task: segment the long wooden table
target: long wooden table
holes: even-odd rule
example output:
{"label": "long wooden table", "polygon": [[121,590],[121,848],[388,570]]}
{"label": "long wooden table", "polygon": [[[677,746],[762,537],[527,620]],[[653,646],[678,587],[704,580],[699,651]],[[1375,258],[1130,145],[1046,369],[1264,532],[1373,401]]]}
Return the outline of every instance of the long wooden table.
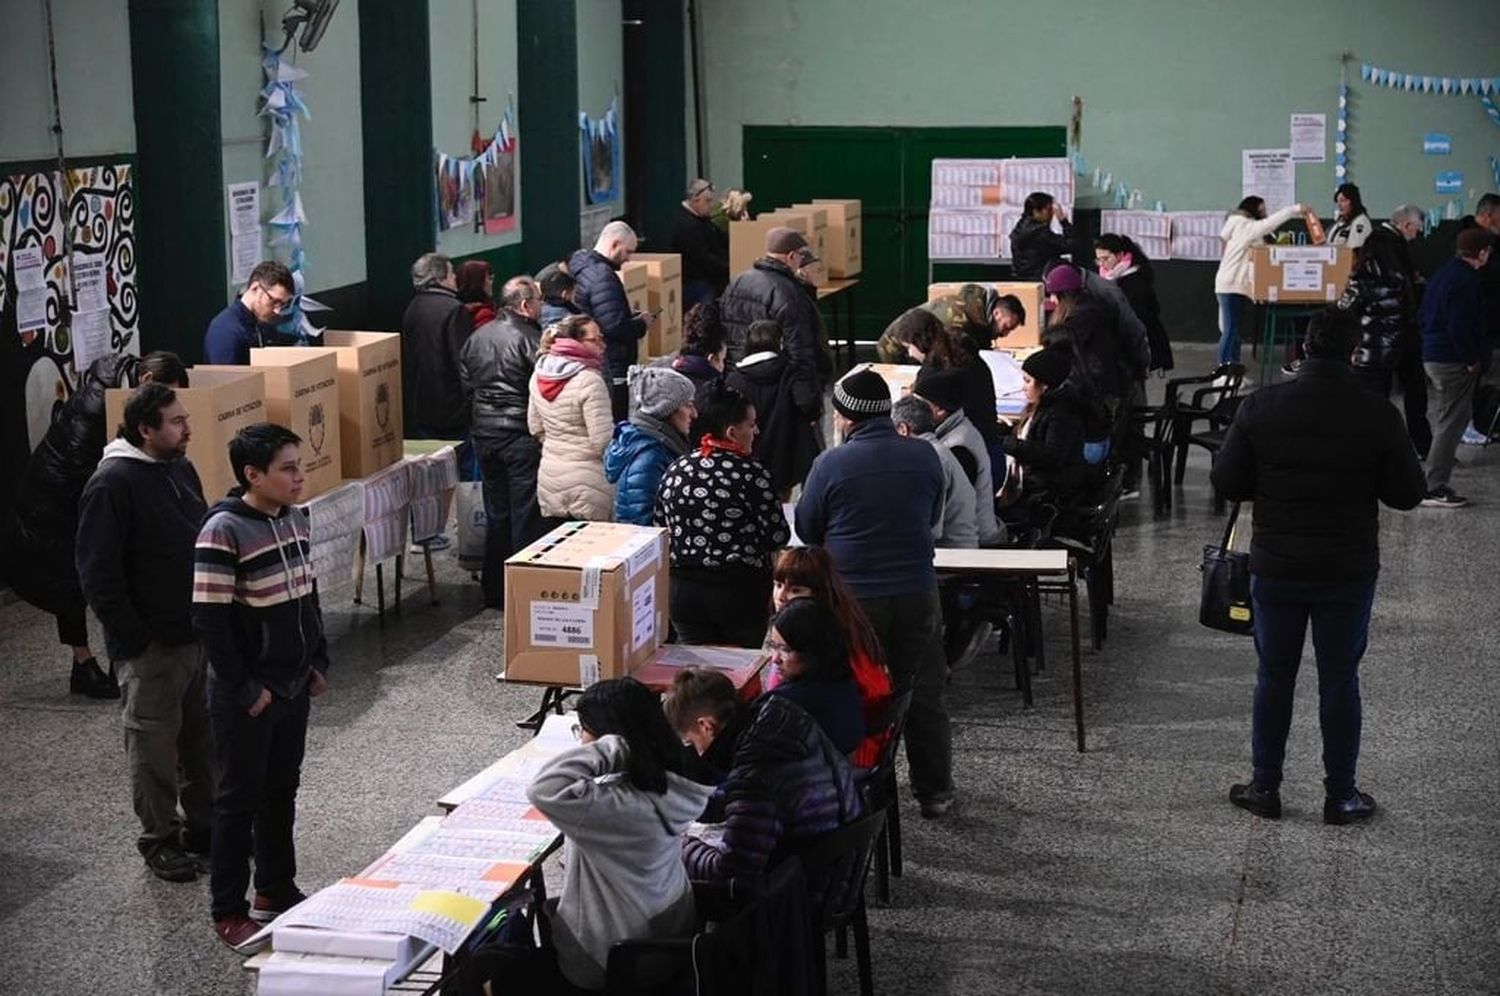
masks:
{"label": "long wooden table", "polygon": [[[1067,551],[1046,549],[941,549],[935,550],[934,565],[940,575],[1014,580],[1023,586],[1036,634],[1038,663],[1044,663],[1043,640],[1040,630],[1040,595],[1045,592],[1066,595],[1069,603],[1071,626],[1072,686],[1077,750],[1081,753],[1087,751],[1082,686],[1080,633],[1076,568]],[[1030,688],[1023,686],[1026,702],[1030,704]]]}

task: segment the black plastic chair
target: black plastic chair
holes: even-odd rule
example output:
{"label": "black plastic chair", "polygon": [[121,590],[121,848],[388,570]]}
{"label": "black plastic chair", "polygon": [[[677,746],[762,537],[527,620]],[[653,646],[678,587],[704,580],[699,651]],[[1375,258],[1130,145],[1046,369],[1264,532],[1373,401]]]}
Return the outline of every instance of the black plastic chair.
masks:
{"label": "black plastic chair", "polygon": [[826,880],[828,884],[821,908],[812,915],[814,939],[813,961],[816,974],[816,993],[827,994],[826,935],[829,931],[853,931],[861,996],[873,996],[873,982],[864,888],[871,860],[879,839],[887,825],[887,807],[877,807],[851,823],[804,843],[796,850],[808,881]]}
{"label": "black plastic chair", "polygon": [[886,808],[888,815],[876,853],[876,898],[879,903],[888,904],[890,899],[890,877],[902,875],[901,829],[899,807],[899,789],[896,773],[896,762],[913,693],[908,690],[891,698],[886,707],[870,724],[869,734],[887,733],[888,737],[875,764],[860,775],[859,789],[866,809]]}
{"label": "black plastic chair", "polygon": [[1123,467],[1116,465],[1111,468],[1103,484],[1086,499],[1060,508],[1050,546],[1068,549],[1084,579],[1088,596],[1093,650],[1101,649],[1107,633],[1108,608],[1114,600],[1113,539],[1118,519],[1118,507],[1123,492],[1124,476]]}
{"label": "black plastic chair", "polygon": [[1155,406],[1138,406],[1131,415],[1139,423],[1141,447],[1147,460],[1147,470],[1152,496],[1154,514],[1160,516],[1169,511],[1172,504],[1171,476],[1177,445],[1178,411],[1183,399],[1181,392],[1190,387],[1211,385],[1219,371],[1204,376],[1177,378],[1168,381],[1165,385],[1163,403]]}
{"label": "black plastic chair", "polygon": [[1212,376],[1211,383],[1194,391],[1188,404],[1178,404],[1173,433],[1176,445],[1174,483],[1180,485],[1184,479],[1190,437],[1197,422],[1205,422],[1209,431],[1226,427],[1232,415],[1232,407],[1228,418],[1224,414],[1224,404],[1241,394],[1245,369],[1242,364],[1230,364],[1219,367]]}

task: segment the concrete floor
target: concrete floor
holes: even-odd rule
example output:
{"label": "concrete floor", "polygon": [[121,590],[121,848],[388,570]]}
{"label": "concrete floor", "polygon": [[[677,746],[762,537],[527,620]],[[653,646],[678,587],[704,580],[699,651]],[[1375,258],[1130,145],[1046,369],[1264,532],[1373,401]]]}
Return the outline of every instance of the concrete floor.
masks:
{"label": "concrete floor", "polygon": [[[1500,846],[1492,784],[1500,763],[1500,684],[1491,668],[1500,639],[1494,596],[1500,565],[1500,451],[1464,447],[1454,485],[1476,503],[1467,510],[1384,515],[1384,566],[1364,673],[1365,727],[1360,783],[1383,807],[1369,827],[1323,827],[1314,681],[1300,687],[1280,823],[1260,821],[1227,805],[1227,785],[1247,775],[1253,652],[1249,639],[1211,633],[1195,623],[1199,551],[1221,528],[1209,511],[1205,460],[1196,454],[1172,515],[1156,522],[1139,502],[1125,506],[1117,542],[1117,598],[1106,648],[1085,658],[1090,753],[1073,752],[1062,611],[1049,610],[1049,669],[1036,679],[1037,706],[1023,711],[1003,665],[992,658],[958,674],[952,690],[959,801],[949,819],[924,823],[907,804],[905,877],[895,881],[892,906],[871,912],[877,994],[1500,993]],[[237,957],[217,943],[207,919],[207,884],[169,885],[149,876],[137,858],[117,707],[66,696],[66,659],[49,620],[22,604],[0,609],[0,713],[6,740],[0,778],[0,993],[242,994],[250,985]],[[493,682],[502,651],[499,613],[481,610],[478,587],[443,557],[435,607],[412,575],[403,614],[382,626],[343,589],[324,596],[334,664],[332,693],[315,705],[298,824],[302,885],[308,892],[360,867],[426,813],[438,795],[522,741],[511,723],[531,708],[536,693]],[[851,961],[832,966],[832,992],[856,991]],[[1184,347],[1186,364],[1206,362],[1207,351]]]}

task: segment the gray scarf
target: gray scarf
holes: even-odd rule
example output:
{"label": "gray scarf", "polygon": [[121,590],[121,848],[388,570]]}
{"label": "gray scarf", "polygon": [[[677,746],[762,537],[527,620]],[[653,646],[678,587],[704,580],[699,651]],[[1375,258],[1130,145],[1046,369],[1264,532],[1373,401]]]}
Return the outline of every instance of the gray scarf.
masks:
{"label": "gray scarf", "polygon": [[661,419],[641,411],[631,414],[629,421],[639,429],[664,444],[674,457],[684,456],[688,451],[689,445],[687,438],[674,427]]}

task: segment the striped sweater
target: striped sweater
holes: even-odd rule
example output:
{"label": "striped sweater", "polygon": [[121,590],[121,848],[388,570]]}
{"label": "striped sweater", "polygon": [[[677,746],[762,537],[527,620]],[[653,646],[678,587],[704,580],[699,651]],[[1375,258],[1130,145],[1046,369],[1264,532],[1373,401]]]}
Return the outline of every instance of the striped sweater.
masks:
{"label": "striped sweater", "polygon": [[216,504],[203,524],[196,543],[193,592],[193,622],[209,658],[211,694],[227,695],[248,709],[266,688],[278,697],[295,698],[306,688],[312,668],[325,672],[328,665],[326,641],[309,558],[309,527],[302,511],[285,507],[274,517],[258,511],[233,494]]}

